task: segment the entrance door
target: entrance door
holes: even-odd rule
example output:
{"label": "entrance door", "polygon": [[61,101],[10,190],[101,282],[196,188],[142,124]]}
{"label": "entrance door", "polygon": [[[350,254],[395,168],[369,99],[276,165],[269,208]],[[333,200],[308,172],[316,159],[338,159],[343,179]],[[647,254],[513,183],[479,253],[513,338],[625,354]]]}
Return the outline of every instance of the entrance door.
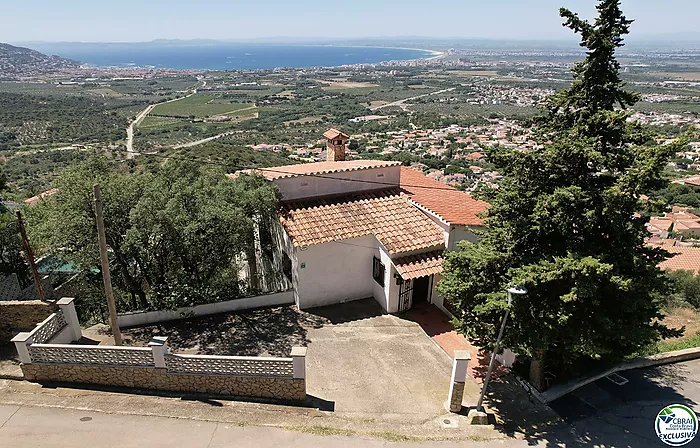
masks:
{"label": "entrance door", "polygon": [[421,277],[414,280],[413,291],[413,302],[412,306],[422,303],[427,302],[428,300],[430,285],[430,276],[424,276],[426,277]]}
{"label": "entrance door", "polygon": [[411,301],[413,290],[413,281],[409,279],[409,280],[404,281],[400,284],[399,293],[399,312],[403,312],[408,310],[411,306]]}

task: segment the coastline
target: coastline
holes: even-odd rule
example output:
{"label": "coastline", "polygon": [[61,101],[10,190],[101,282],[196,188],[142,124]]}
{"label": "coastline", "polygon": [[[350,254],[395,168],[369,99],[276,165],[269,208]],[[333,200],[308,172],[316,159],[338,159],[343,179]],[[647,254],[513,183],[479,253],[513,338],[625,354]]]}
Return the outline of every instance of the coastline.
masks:
{"label": "coastline", "polygon": [[440,51],[421,48],[392,46],[386,45],[361,45],[339,44],[290,44],[281,46],[298,47],[319,47],[344,49],[380,49],[419,52],[423,54],[415,55],[400,59],[393,59],[390,57],[384,60],[373,62],[363,62],[328,65],[289,66],[250,68],[178,68],[161,66],[128,64],[129,65],[99,65],[92,63],[84,63],[83,68],[96,69],[152,70],[161,71],[196,72],[208,71],[209,72],[222,72],[236,70],[271,70],[279,68],[326,68],[343,67],[363,65],[377,65],[382,64],[415,61],[427,61],[436,60],[443,57],[447,53]]}

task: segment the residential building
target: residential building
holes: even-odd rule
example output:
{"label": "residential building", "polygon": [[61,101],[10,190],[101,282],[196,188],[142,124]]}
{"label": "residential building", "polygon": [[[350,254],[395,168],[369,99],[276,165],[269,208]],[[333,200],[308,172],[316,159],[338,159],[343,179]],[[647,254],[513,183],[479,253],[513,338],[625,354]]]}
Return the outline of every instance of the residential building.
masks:
{"label": "residential building", "polygon": [[302,309],[373,297],[386,311],[391,313],[405,311],[418,302],[428,302],[447,310],[435,288],[442,272],[442,254],[445,249],[455,249],[459,240],[477,241],[472,230],[482,225],[480,214],[486,210],[487,204],[450,187],[398,162],[373,160],[343,160],[345,152],[343,134],[336,130],[325,133],[327,139],[328,161],[241,172],[248,174],[260,174],[278,186],[282,197],[279,225],[274,232],[282,252],[281,256],[284,273],[293,285],[297,307]]}

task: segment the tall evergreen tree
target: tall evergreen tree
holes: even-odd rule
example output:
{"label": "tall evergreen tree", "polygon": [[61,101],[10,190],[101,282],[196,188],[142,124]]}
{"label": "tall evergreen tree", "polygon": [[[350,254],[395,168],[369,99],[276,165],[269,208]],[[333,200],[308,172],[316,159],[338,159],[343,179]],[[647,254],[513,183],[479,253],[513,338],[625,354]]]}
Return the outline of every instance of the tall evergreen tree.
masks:
{"label": "tall evergreen tree", "polygon": [[497,188],[483,192],[483,198],[491,203],[486,219],[487,227],[478,244],[462,242],[458,251],[446,256],[444,277],[438,289],[462,311],[456,318],[458,330],[482,347],[490,346],[507,305],[505,289],[512,283],[526,287],[530,293],[511,304],[512,319],[505,334],[504,345],[531,360],[530,379],[537,388],[543,388],[543,368],[559,374],[579,361],[590,359],[614,360],[634,353],[646,345],[677,332],[664,327],[657,297],[667,291],[668,285],[657,264],[668,257],[668,252],[645,245],[648,202],[640,200],[643,194],[663,187],[662,171],[669,156],[677,150],[677,145],[657,146],[651,133],[628,120],[630,108],[639,96],[626,90],[615,55],[632,22],[622,14],[618,0],[602,0],[597,4],[598,18],[591,24],[566,9],[559,10],[565,25],[581,36],[581,46],[588,50],[585,60],[575,65],[572,85],[547,99],[543,116],[535,119],[533,128],[543,145],[526,153],[497,147],[488,154],[504,177]]}

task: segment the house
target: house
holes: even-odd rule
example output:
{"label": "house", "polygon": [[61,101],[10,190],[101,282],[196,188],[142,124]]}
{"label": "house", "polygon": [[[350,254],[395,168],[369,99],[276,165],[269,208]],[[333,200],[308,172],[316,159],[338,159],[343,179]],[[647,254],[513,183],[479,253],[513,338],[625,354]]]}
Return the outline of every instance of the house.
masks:
{"label": "house", "polygon": [[687,237],[700,235],[700,217],[688,211],[689,208],[674,206],[671,212],[659,217],[652,217],[646,227],[651,233],[665,237],[672,232]]}
{"label": "house", "polygon": [[483,225],[478,215],[486,210],[487,204],[437,181],[428,178],[419,171],[401,166],[400,162],[372,160],[345,161],[345,135],[336,130],[326,132],[328,161],[243,171],[235,174],[259,174],[277,185],[282,195],[279,224],[275,226],[275,238],[280,246],[283,271],[293,286],[297,307],[304,309],[372,297],[388,312],[402,312],[419,302],[431,302],[445,311],[442,299],[435,289],[442,270],[442,253],[447,248],[452,250],[461,239],[477,240],[472,228]]}
{"label": "house", "polygon": [[696,276],[700,271],[700,247],[684,246],[678,245],[675,241],[670,245],[662,244],[662,246],[672,254],[671,258],[664,261],[659,264],[660,268],[665,271],[669,271],[684,270],[693,272]]}

